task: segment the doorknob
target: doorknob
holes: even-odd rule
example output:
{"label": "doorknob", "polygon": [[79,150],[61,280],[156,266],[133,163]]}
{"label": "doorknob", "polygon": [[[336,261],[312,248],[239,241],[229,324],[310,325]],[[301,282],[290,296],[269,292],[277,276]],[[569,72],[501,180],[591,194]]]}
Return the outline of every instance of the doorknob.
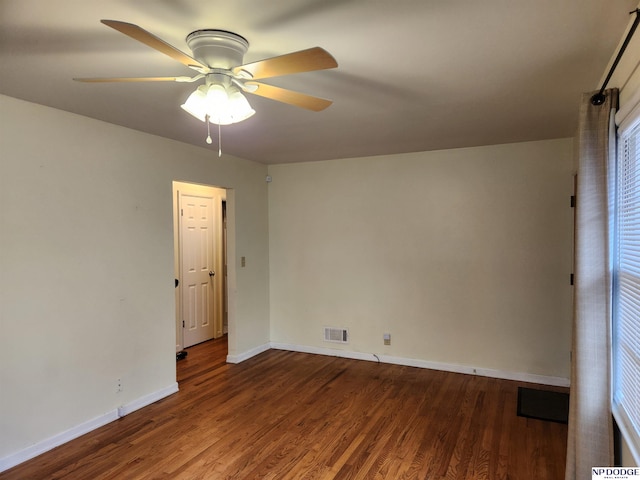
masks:
{"label": "doorknob", "polygon": [[209,272],[209,276],[211,277],[215,276],[215,272],[210,270]]}

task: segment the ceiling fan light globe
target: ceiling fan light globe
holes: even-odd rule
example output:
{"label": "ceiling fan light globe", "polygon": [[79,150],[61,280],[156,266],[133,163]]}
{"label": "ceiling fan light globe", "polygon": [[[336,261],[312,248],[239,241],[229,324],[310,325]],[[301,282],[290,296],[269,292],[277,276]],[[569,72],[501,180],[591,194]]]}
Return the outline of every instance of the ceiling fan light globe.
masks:
{"label": "ceiling fan light globe", "polygon": [[215,84],[209,85],[202,85],[195,90],[181,107],[190,114],[204,122],[209,118],[209,122],[219,125],[228,125],[240,122],[247,119],[255,114],[248,101],[237,88],[233,87],[225,88],[223,85]]}
{"label": "ceiling fan light globe", "polygon": [[207,114],[206,93],[206,89],[203,89],[202,86],[193,92],[180,107],[193,116],[199,119],[200,121],[205,122]]}
{"label": "ceiling fan light globe", "polygon": [[220,110],[224,110],[228,102],[228,95],[226,89],[221,85],[214,84],[207,87],[206,96],[205,100],[209,111]]}
{"label": "ceiling fan light globe", "polygon": [[245,96],[237,90],[234,90],[229,96],[229,102],[228,106],[229,112],[235,123],[243,121],[249,118],[255,114],[255,110],[253,110]]}
{"label": "ceiling fan light globe", "polygon": [[248,111],[242,112],[242,114],[241,115],[237,115],[237,114],[233,116],[234,122],[234,123],[238,123],[242,121],[246,120],[252,116],[256,113],[254,109],[249,109]]}

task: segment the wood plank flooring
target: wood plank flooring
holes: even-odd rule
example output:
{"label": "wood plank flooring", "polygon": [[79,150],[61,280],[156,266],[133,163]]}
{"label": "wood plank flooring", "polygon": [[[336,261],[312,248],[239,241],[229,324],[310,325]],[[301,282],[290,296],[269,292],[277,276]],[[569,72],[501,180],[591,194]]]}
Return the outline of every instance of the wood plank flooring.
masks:
{"label": "wood plank flooring", "polygon": [[177,363],[180,392],[0,474],[0,480],[19,479],[342,479],[482,479],[560,480],[564,478],[567,425],[516,416],[517,387],[523,383],[317,355],[271,350],[238,365],[226,364],[226,338],[191,347],[187,358]]}

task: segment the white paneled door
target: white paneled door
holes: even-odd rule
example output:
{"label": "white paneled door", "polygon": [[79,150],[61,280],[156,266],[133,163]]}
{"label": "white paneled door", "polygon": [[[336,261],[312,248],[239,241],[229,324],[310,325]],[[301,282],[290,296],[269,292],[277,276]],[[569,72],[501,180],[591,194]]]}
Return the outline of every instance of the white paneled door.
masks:
{"label": "white paneled door", "polygon": [[217,272],[220,260],[217,253],[222,246],[218,244],[221,206],[222,198],[218,195],[204,196],[187,194],[180,192],[180,228],[181,300],[183,328],[183,348],[217,337],[221,328],[215,325],[221,322],[216,315],[221,306],[218,291],[218,283],[223,281],[223,272]]}

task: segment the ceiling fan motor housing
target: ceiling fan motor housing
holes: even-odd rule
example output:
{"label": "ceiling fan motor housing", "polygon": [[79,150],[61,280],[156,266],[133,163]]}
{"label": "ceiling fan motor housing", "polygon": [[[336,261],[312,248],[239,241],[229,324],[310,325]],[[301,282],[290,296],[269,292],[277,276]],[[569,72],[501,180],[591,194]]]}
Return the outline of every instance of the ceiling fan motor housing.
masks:
{"label": "ceiling fan motor housing", "polygon": [[212,68],[217,68],[229,70],[234,67],[242,64],[244,55],[247,51],[250,43],[243,37],[232,32],[222,30],[208,29],[203,30],[197,30],[189,34],[186,38],[186,42],[193,53],[193,57],[200,62]]}

